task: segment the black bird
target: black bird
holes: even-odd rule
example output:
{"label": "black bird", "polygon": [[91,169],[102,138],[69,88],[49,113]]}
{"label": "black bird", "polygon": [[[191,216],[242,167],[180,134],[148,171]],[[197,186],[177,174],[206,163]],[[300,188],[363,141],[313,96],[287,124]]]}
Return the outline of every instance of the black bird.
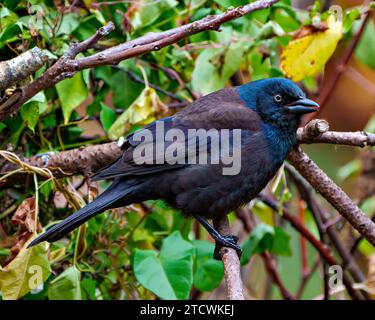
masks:
{"label": "black bird", "polygon": [[[165,133],[172,129],[178,129],[185,134],[184,141],[156,141],[148,142],[136,141],[136,134],[129,135],[122,147],[123,155],[110,165],[103,169],[92,177],[94,181],[104,179],[113,179],[112,185],[90,203],[31,242],[30,247],[44,241],[55,242],[94,216],[108,209],[120,207],[152,199],[163,199],[173,207],[181,210],[184,215],[195,217],[208,231],[216,241],[215,258],[219,258],[220,246],[232,247],[240,254],[241,250],[237,243],[237,237],[230,235],[221,235],[205,220],[219,218],[253,199],[266,185],[279,169],[288,153],[296,143],[296,132],[303,114],[317,111],[320,105],[308,99],[302,90],[290,80],[278,78],[272,78],[252,82],[236,87],[223,89],[200,98],[173,116],[156,121],[136,132],[141,135],[147,131],[156,139],[158,124],[163,124]],[[236,174],[228,175],[223,174],[223,169],[228,166],[223,157],[218,163],[212,162],[195,164],[188,161],[189,152],[199,148],[198,142],[188,136],[189,129],[215,129],[229,132],[227,138],[212,136],[205,145],[210,148],[217,141],[220,146],[229,145],[233,156],[237,148],[234,143],[235,129],[240,129],[240,170]],[[160,160],[160,153],[154,152],[159,148],[163,157],[173,142],[182,153],[173,153],[178,163],[172,164],[164,159]],[[140,155],[134,152],[140,147],[154,147],[151,156],[154,162],[139,164]],[[220,152],[210,150],[208,156],[217,156]]]}

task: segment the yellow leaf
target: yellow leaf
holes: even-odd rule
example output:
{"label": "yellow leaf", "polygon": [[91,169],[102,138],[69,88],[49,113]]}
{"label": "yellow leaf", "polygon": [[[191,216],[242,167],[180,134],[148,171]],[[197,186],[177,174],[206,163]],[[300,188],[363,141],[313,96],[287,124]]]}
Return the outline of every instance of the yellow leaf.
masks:
{"label": "yellow leaf", "polygon": [[51,273],[50,264],[49,264],[45,248],[45,244],[41,244],[28,249],[27,250],[27,245],[31,242],[32,238],[23,245],[23,247],[18,254],[10,263],[0,270],[0,291],[4,300],[15,300],[20,298],[32,290],[39,288]]}
{"label": "yellow leaf", "polygon": [[141,93],[138,97],[120,116],[112,125],[108,131],[108,135],[110,139],[115,140],[119,138],[124,135],[129,129],[130,125],[136,124],[143,125],[147,124],[156,119],[156,115],[160,112],[165,111],[166,107],[161,101],[154,89],[150,87],[146,87]]}
{"label": "yellow leaf", "polygon": [[303,28],[303,32],[299,32],[300,36],[290,41],[281,54],[281,69],[286,76],[294,81],[300,81],[309,76],[314,76],[321,72],[329,58],[331,57],[335,50],[338,42],[342,36],[342,21],[336,21],[335,16],[330,16],[326,22],[325,27],[315,28],[311,26]]}

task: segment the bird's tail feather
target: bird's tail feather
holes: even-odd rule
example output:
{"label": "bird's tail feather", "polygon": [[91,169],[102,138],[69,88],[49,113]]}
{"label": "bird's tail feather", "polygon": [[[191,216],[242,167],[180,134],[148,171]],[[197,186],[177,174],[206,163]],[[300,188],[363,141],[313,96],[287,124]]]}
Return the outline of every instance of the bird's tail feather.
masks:
{"label": "bird's tail feather", "polygon": [[[51,228],[43,234],[35,239],[29,244],[28,248],[33,246],[43,241],[54,242],[60,239],[70,232],[78,227],[94,216],[106,210],[114,207],[115,202],[123,198],[135,189],[136,185],[127,183],[120,180],[114,182],[111,186],[100,195],[93,201],[70,216],[61,222]],[[128,204],[121,201],[123,206],[124,205]]]}

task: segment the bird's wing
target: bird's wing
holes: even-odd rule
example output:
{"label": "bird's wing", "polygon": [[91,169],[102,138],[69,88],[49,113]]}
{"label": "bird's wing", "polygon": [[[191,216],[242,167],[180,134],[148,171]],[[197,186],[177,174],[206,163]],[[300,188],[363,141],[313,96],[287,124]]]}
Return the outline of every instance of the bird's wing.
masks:
{"label": "bird's wing", "polygon": [[[103,169],[92,177],[93,180],[109,179],[121,176],[135,176],[152,174],[168,170],[172,170],[183,167],[188,165],[188,158],[191,152],[196,152],[197,142],[196,137],[188,134],[188,129],[240,129],[250,132],[255,132],[260,130],[260,119],[257,113],[250,109],[245,104],[238,96],[236,88],[230,88],[221,90],[203,97],[197,100],[180,112],[173,116],[155,121],[149,124],[143,128],[128,136],[126,141],[121,147],[124,151],[122,156],[113,163]],[[164,137],[160,140],[156,139],[157,129],[162,124],[165,133],[172,129],[179,130],[183,138],[176,141],[165,141]],[[167,148],[172,145],[177,155],[174,159],[176,163],[172,164],[164,159]],[[146,156],[134,151],[141,146],[143,150],[149,147],[154,151]],[[209,138],[207,145],[200,145],[200,147],[207,147],[221,137],[214,137]],[[139,138],[146,134],[151,135],[153,139],[146,143]],[[162,152],[155,152],[160,149]]]}

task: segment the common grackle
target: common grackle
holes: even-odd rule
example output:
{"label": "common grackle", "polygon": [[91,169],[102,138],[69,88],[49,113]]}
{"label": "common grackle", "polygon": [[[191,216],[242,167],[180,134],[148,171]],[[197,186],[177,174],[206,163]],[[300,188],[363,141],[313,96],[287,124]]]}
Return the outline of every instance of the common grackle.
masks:
{"label": "common grackle", "polygon": [[[113,184],[93,201],[31,242],[30,247],[44,241],[55,242],[97,214],[109,209],[120,207],[152,199],[163,199],[173,207],[181,210],[184,215],[195,217],[207,230],[216,241],[215,258],[219,258],[220,246],[232,247],[240,254],[241,250],[237,243],[237,237],[230,235],[221,235],[205,220],[219,218],[253,199],[266,185],[279,169],[288,153],[296,143],[296,132],[302,115],[316,111],[320,106],[307,98],[302,90],[290,80],[278,78],[272,78],[252,82],[236,87],[223,89],[200,98],[173,116],[156,121],[128,136],[122,147],[123,155],[114,162],[93,176],[92,180],[113,179]],[[224,169],[229,167],[228,160],[233,159],[237,155],[237,168],[224,175]],[[201,141],[194,135],[188,134],[199,128],[201,133],[208,132],[206,141]],[[194,162],[190,157],[192,153],[202,154],[200,146],[206,146],[207,159],[196,157]],[[223,155],[221,151],[226,145],[230,153]],[[167,137],[169,132],[174,132],[173,139]],[[169,153],[170,160],[165,157]],[[158,132],[162,126],[162,133]],[[226,136],[220,133],[227,132]],[[214,144],[218,149],[212,148]],[[219,156],[219,161],[214,161]]]}

